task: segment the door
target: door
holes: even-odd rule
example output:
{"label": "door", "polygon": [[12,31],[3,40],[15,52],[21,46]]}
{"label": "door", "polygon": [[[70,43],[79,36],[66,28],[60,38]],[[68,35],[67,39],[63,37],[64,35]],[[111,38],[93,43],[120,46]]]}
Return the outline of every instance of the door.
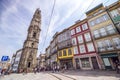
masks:
{"label": "door", "polygon": [[99,69],[99,68],[96,57],[91,57],[92,62],[94,70],[95,69]]}
{"label": "door", "polygon": [[80,69],[80,63],[78,57],[76,60],[75,58],[76,65],[76,69]]}
{"label": "door", "polygon": [[110,58],[103,58],[104,66],[105,64],[105,69],[112,69],[109,59]]}

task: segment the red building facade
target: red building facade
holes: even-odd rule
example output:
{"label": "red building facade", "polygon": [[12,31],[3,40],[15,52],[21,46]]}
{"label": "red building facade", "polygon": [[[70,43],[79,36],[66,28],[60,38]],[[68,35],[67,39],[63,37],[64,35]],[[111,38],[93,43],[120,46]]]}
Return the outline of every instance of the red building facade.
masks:
{"label": "red building facade", "polygon": [[98,54],[97,54],[95,46],[93,40],[89,27],[88,22],[87,24],[87,19],[84,19],[84,20],[77,22],[77,23],[70,27],[71,33],[71,37],[73,38],[71,38],[74,54],[74,65],[75,69],[84,69],[82,70],[87,69],[99,69],[101,68],[99,62]]}

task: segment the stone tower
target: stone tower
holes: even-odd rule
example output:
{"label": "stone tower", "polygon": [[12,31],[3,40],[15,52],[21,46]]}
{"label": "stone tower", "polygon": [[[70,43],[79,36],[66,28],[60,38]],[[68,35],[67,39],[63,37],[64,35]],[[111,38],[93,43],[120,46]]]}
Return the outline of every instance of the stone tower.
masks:
{"label": "stone tower", "polygon": [[19,70],[23,69],[27,69],[30,73],[35,66],[36,68],[36,60],[38,48],[39,38],[40,33],[41,29],[40,24],[41,26],[41,11],[38,9],[37,9],[34,14],[29,27],[28,30],[27,38],[24,43],[23,48],[21,59],[20,58]]}

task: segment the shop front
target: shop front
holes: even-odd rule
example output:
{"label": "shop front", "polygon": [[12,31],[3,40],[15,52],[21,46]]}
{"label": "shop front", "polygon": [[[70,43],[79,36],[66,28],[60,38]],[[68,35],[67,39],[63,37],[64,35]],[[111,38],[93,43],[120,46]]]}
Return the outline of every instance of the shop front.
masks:
{"label": "shop front", "polygon": [[84,55],[74,56],[75,62],[75,68],[78,69],[86,70],[95,69],[100,69],[100,65],[96,54],[86,54],[88,55]]}
{"label": "shop front", "polygon": [[106,69],[115,69],[116,61],[119,61],[118,56],[118,54],[116,53],[111,53],[107,54],[101,54],[101,57],[103,61],[105,68]]}
{"label": "shop front", "polygon": [[66,67],[67,70],[72,69],[73,69],[73,59],[71,58],[67,58],[69,59],[61,59],[59,60],[61,68],[62,67],[64,67],[62,66]]}

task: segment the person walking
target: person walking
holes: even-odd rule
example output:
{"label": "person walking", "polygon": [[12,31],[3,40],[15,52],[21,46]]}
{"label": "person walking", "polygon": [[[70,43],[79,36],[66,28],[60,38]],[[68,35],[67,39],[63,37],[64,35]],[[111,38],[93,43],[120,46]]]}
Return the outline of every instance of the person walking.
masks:
{"label": "person walking", "polygon": [[52,67],[52,71],[54,74],[55,70],[55,66]]}
{"label": "person walking", "polygon": [[116,60],[115,64],[116,62],[116,73],[119,74],[120,72],[119,73],[120,68],[120,64],[119,61]]}
{"label": "person walking", "polygon": [[60,66],[58,64],[57,66],[57,70],[59,73],[60,70]]}

